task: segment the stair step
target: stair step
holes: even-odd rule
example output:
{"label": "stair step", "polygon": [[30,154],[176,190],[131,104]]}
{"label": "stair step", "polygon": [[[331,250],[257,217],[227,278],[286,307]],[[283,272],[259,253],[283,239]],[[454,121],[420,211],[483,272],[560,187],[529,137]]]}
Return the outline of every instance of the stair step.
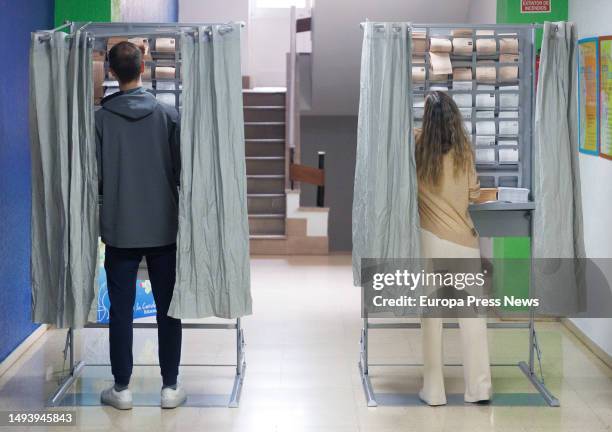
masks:
{"label": "stair step", "polygon": [[284,106],[286,101],[286,96],[285,92],[269,92],[247,91],[243,91],[243,106]]}
{"label": "stair step", "polygon": [[285,122],[250,122],[244,124],[245,134],[245,138],[249,140],[252,139],[285,139]]}
{"label": "stair step", "polygon": [[247,194],[247,206],[249,215],[266,214],[286,214],[286,198],[284,193],[270,193],[268,194]]}
{"label": "stair step", "polygon": [[284,157],[278,156],[266,156],[262,157],[246,157],[246,171],[247,175],[280,175],[285,173],[285,162]]}
{"label": "stair step", "polygon": [[285,180],[284,175],[247,175],[247,194],[283,194],[285,190]]}
{"label": "stair step", "polygon": [[286,221],[284,215],[281,215],[281,217],[253,217],[249,214],[249,231],[250,235],[285,235],[285,227]]}
{"label": "stair step", "polygon": [[284,122],[286,117],[285,106],[248,106],[244,108],[244,122]]}

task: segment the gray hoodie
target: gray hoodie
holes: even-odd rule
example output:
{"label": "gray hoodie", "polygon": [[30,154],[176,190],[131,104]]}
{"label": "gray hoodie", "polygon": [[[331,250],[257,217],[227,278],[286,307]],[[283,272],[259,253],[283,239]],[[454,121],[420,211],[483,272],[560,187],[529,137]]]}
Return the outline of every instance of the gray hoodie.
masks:
{"label": "gray hoodie", "polygon": [[95,113],[97,154],[100,192],[103,198],[100,208],[100,229],[103,242],[108,245],[120,248],[137,248],[163,246],[176,243],[178,220],[178,188],[180,169],[180,121],[176,108],[161,103],[151,94],[141,87],[132,90],[116,93],[103,99],[101,108]]}

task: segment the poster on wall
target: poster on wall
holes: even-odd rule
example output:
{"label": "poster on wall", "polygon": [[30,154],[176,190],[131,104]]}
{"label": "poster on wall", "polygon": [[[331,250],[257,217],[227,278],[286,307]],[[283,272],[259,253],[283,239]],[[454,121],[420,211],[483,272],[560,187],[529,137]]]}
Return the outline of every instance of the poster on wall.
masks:
{"label": "poster on wall", "polygon": [[551,0],[521,0],[521,13],[551,13]]}
{"label": "poster on wall", "polygon": [[578,97],[579,123],[579,151],[583,153],[598,155],[599,151],[599,70],[598,63],[599,57],[598,38],[587,38],[579,40],[579,54],[578,85],[579,93]]}
{"label": "poster on wall", "polygon": [[[105,269],[104,268],[105,246],[99,239],[98,248],[98,278],[99,290],[97,302],[97,323],[108,324],[110,315],[110,302],[108,294],[108,289]],[[149,280],[142,280],[138,279],[136,282],[136,292],[133,310],[133,319],[156,316],[156,307],[153,296],[151,284]]]}
{"label": "poster on wall", "polygon": [[600,48],[599,54],[600,68],[600,72],[599,76],[600,82],[600,97],[599,101],[600,115],[600,156],[612,160],[612,67],[612,36],[605,36],[600,38],[599,44]]}

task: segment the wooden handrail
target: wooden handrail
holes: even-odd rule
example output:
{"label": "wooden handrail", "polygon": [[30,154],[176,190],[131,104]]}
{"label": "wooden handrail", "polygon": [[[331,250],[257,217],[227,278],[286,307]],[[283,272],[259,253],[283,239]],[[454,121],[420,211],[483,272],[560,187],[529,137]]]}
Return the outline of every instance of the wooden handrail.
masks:
{"label": "wooden handrail", "polygon": [[292,181],[298,181],[319,186],[325,186],[325,170],[298,164],[291,164],[290,169],[290,177]]}

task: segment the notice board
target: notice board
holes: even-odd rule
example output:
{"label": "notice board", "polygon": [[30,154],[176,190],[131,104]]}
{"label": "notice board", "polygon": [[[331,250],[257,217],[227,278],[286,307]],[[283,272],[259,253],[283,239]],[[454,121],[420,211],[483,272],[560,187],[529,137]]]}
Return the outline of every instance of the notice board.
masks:
{"label": "notice board", "polygon": [[600,71],[599,75],[600,83],[599,105],[600,113],[599,125],[600,129],[600,156],[608,159],[612,159],[612,36],[605,36],[600,38],[599,43],[600,49],[599,53]]}
{"label": "notice board", "polygon": [[579,148],[580,152],[590,154],[599,154],[599,43],[598,38],[587,38],[579,40],[578,44],[579,51],[578,80]]}

